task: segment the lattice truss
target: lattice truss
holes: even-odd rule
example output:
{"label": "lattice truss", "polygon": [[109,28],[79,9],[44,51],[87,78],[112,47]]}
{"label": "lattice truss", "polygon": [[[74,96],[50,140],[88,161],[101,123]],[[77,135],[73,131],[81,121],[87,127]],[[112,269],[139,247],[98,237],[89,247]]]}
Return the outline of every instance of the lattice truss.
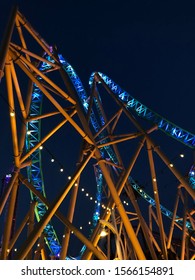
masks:
{"label": "lattice truss", "polygon": [[[179,171],[170,154],[170,148],[165,154],[161,149],[173,144],[175,150],[185,150],[191,156],[195,145],[195,135],[179,127],[148,108],[122,89],[105,74],[96,72],[90,76],[88,93],[73,68],[57,50],[46,42],[19,11],[14,10],[10,19],[1,48],[1,59],[0,63],[1,85],[5,83],[7,96],[9,115],[9,128],[11,132],[10,141],[13,151],[4,151],[13,156],[8,172],[3,181],[0,202],[0,212],[2,220],[1,243],[1,259],[102,259],[195,259],[195,222],[194,218],[195,180],[195,172],[192,157],[190,165],[181,163],[183,171]],[[60,158],[60,170],[64,177],[51,168],[46,155],[51,156],[52,162],[56,162],[56,158]],[[88,224],[85,230],[78,226]]]}

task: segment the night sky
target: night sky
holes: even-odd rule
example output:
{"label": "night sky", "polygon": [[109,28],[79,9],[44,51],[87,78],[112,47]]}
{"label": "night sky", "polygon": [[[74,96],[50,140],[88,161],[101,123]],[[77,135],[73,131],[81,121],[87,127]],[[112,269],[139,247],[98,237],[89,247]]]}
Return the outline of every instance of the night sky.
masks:
{"label": "night sky", "polygon": [[[135,98],[162,116],[190,132],[195,133],[194,125],[195,117],[194,111],[195,97],[195,6],[194,1],[173,1],[127,0],[117,1],[113,0],[95,1],[38,1],[17,1],[19,10],[39,33],[49,44],[57,46],[59,52],[66,58],[76,71],[85,87],[88,91],[88,80],[92,71],[99,71],[105,73],[124,89],[131,92]],[[0,2],[0,40],[3,34],[14,1],[7,0]],[[10,165],[10,160],[5,153],[6,141],[3,136],[0,140],[0,153],[1,161],[0,174],[2,178]],[[1,129],[0,136],[7,133],[7,122],[3,118],[8,118],[5,100],[0,98],[0,117]],[[168,139],[163,148],[171,152],[171,158],[177,155],[176,145],[170,146]],[[5,80],[2,81],[0,86],[4,89]],[[4,90],[1,89],[1,95],[6,96]],[[190,160],[193,161],[192,150]]]}

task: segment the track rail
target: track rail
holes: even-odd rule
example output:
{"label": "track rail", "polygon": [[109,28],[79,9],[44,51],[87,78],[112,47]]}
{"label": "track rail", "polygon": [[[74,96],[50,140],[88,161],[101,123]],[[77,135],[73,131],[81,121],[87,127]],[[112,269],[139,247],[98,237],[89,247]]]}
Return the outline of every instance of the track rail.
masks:
{"label": "track rail", "polygon": [[[98,72],[93,72],[89,80],[90,87],[92,87],[93,81],[95,80],[101,83],[101,79],[97,79],[97,76],[100,76],[113,93],[116,95],[119,100],[123,102],[127,109],[135,112],[138,116],[143,118],[149,121],[154,124],[157,124],[159,129],[161,130],[169,136],[193,149],[195,148],[195,135],[183,129],[171,122],[167,120],[158,114],[151,110],[134,98],[113,81],[109,77],[102,73]],[[89,99],[83,87],[82,83],[80,79],[70,64],[60,55],[60,60],[65,70],[69,76],[74,86],[81,101],[85,111],[87,112],[89,106],[88,101]],[[96,108],[99,114],[99,123],[92,109],[90,116],[90,120],[93,127],[96,132],[105,124],[105,121],[97,102],[95,102]],[[142,197],[144,199],[150,204],[155,207],[156,204],[154,199],[149,195],[134,181],[132,177],[129,177],[129,181],[131,185]],[[111,146],[106,146],[101,150],[102,154],[106,153],[115,164],[118,164],[118,161],[114,152]],[[102,188],[102,175],[101,171],[96,173],[96,180],[98,188],[97,197],[99,202],[101,200],[100,195]],[[161,211],[164,215],[171,219],[173,216],[172,212],[162,205],[160,205]],[[191,171],[189,174],[189,182],[192,188],[195,189],[194,179],[195,181],[195,174]],[[99,209],[96,209],[94,215],[96,222],[98,219],[99,214]],[[176,220],[178,224],[182,225],[181,219],[177,215]],[[191,227],[191,223],[187,221],[186,226],[190,229]],[[104,137],[103,133],[101,133],[99,137]]]}
{"label": "track rail", "polygon": [[[138,116],[151,122],[152,123],[157,125],[159,129],[165,133],[169,136],[193,149],[195,148],[195,135],[185,130],[173,123],[167,120],[163,117],[150,109],[143,104],[132,96],[118,85],[110,78],[106,75],[100,72],[93,72],[89,80],[89,84],[92,85],[94,79],[99,79],[98,80],[101,84],[101,79],[104,81],[109,88],[118,99],[123,102],[127,109],[132,111],[136,113]],[[98,76],[102,78],[102,79],[98,78]]]}
{"label": "track rail", "polygon": [[[157,125],[159,129],[169,136],[193,149],[195,146],[195,135],[179,127],[148,108],[125,91],[107,76],[105,74],[98,72],[93,72],[89,80],[89,85],[92,86],[94,79],[97,81],[97,76],[99,77],[97,82],[101,83],[101,79],[103,80],[112,92],[125,106],[129,110],[135,112],[138,116],[147,120],[152,123]],[[86,114],[87,114],[89,106],[89,97],[84,88],[80,79],[71,65],[64,59],[62,55],[59,55],[59,60],[70,79],[78,95]],[[29,179],[41,193],[45,195],[44,184],[41,165],[41,153],[40,150],[32,154],[33,165],[29,169],[28,173]],[[27,132],[31,131],[30,137],[27,137],[27,148],[31,148],[40,141],[40,128],[41,126],[40,121],[34,121],[28,123]],[[54,229],[52,225],[50,223],[45,229],[47,237],[47,243],[53,255],[58,255],[61,247]],[[93,218],[93,227],[95,227],[100,217],[100,207],[102,191],[102,185],[103,183],[101,170],[97,170],[96,174],[97,192],[96,196],[99,203],[97,205],[94,211]],[[37,115],[41,113],[42,103],[42,93],[34,84],[34,89],[32,97],[31,109],[30,112],[31,116]],[[91,109],[90,116],[90,121],[96,133],[106,123],[97,102],[95,102],[96,110],[98,113],[98,117]],[[156,206],[155,200],[149,195],[134,181],[132,177],[129,177],[129,182],[135,191],[137,191],[141,197],[154,207]],[[117,158],[111,146],[107,146],[101,149],[102,157],[109,157],[113,163],[118,164]],[[42,202],[38,202],[38,205],[36,209],[36,216],[39,221],[41,217],[47,211],[46,207]],[[170,219],[173,217],[173,213],[161,204],[160,206],[161,212]],[[193,189],[194,187],[194,173],[190,172],[189,175],[189,181]],[[50,66],[45,63],[38,68],[42,71]],[[177,216],[175,221],[182,226],[182,220]],[[187,221],[186,225],[188,229],[191,229],[191,223]],[[99,135],[100,139],[104,137],[104,132]],[[106,142],[103,139],[101,143]],[[51,60],[48,56],[47,59]]]}
{"label": "track rail", "polygon": [[[42,170],[42,160],[40,147],[42,139],[41,136],[41,118],[43,102],[43,94],[41,88],[48,98],[48,96],[41,85],[42,78],[46,78],[43,74],[49,75],[50,70],[62,70],[60,67],[67,73],[63,77],[68,90],[70,81],[77,94],[77,96],[71,106],[72,109],[76,102],[80,103],[87,118],[89,118],[90,126],[88,131],[92,128],[93,132],[98,136],[95,138],[101,146],[99,149],[102,159],[112,164],[113,169],[115,168],[118,177],[121,173],[120,158],[116,146],[112,146],[108,139],[108,130],[104,130],[107,120],[103,113],[103,105],[101,102],[101,97],[98,91],[91,95],[87,94],[79,77],[71,65],[65,60],[61,54],[57,54],[39,35],[31,26],[22,15],[18,11],[15,23],[18,29],[21,42],[21,46],[11,43],[9,49],[12,61],[17,63],[22,70],[24,71],[34,84],[32,91],[28,95],[31,99],[30,111],[28,107],[26,113],[22,115],[26,125],[26,148],[27,154],[19,160],[15,161],[16,166],[20,166],[20,163],[26,163],[23,165],[27,170],[28,179],[36,189],[42,196],[46,197],[46,193],[44,183],[44,176]],[[125,112],[129,111],[140,118],[147,120],[151,124],[155,124],[163,133],[193,150],[195,147],[195,135],[167,120],[144,105],[123,89],[110,78],[106,75],[100,72],[93,72],[89,79],[89,85],[92,93],[94,85],[101,84],[117,102]],[[94,210],[92,230],[97,226],[100,217],[103,189],[108,170],[103,174],[101,169],[97,163],[95,167],[96,189],[96,197],[97,203]],[[147,202],[168,218],[173,219],[174,214],[148,194],[130,175],[127,180],[134,190]],[[43,234],[52,256],[58,257],[60,254],[61,246],[51,221],[45,227],[45,228]],[[21,31],[23,26],[37,42],[45,54],[41,57],[27,49],[23,35]],[[41,221],[47,213],[47,206],[35,195],[31,191],[31,200],[36,201],[35,212],[37,220]],[[192,189],[195,189],[195,169],[193,165],[188,174],[188,181]],[[184,222],[179,216],[175,216],[175,221],[178,225],[187,227],[190,231],[194,229],[189,221]],[[12,127],[13,135],[17,136],[17,129],[15,123],[15,113],[11,112],[14,121]],[[68,116],[60,105],[56,107],[68,121]],[[25,107],[18,89],[18,100],[21,108]],[[84,120],[83,112],[81,114],[81,108],[76,106],[80,120]],[[14,96],[11,86],[7,91],[10,99]],[[11,85],[11,66],[9,66],[9,74],[7,80]],[[6,257],[8,245],[7,238],[3,253]],[[62,94],[65,99],[72,98],[64,92]],[[29,156],[32,163],[24,162]],[[31,64],[30,55],[36,60]],[[83,130],[81,134],[84,138],[87,136]],[[80,255],[86,249],[85,245],[81,250]],[[34,62],[38,60],[40,64],[35,66]],[[15,74],[12,68],[12,75],[16,78]],[[52,100],[58,102],[53,98],[49,98],[50,102]],[[47,81],[52,85],[52,81],[48,79]],[[65,82],[68,75],[69,81]],[[12,110],[15,104],[12,102]],[[74,128],[78,125],[74,122]],[[93,140],[87,144],[93,144]],[[18,154],[18,148],[14,146]],[[35,83],[36,80],[40,88]],[[21,143],[24,144],[23,137]],[[98,161],[100,156],[98,151]],[[8,237],[8,234],[3,235]],[[23,55],[24,51],[25,57]]]}

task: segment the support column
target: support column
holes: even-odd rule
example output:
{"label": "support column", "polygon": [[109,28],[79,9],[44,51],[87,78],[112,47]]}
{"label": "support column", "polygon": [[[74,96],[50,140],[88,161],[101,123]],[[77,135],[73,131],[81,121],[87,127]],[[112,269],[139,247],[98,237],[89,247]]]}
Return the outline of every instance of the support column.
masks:
{"label": "support column", "polygon": [[4,74],[4,70],[5,62],[8,51],[9,46],[11,39],[14,27],[17,11],[17,7],[15,6],[12,10],[9,21],[7,27],[6,31],[3,38],[2,43],[0,50],[1,50],[0,55],[0,83]]}
{"label": "support column", "polygon": [[148,153],[150,168],[152,181],[154,197],[156,205],[157,214],[159,226],[160,235],[162,250],[164,258],[165,259],[167,259],[168,258],[167,253],[165,237],[164,229],[163,224],[162,215],[160,207],[160,201],[158,192],[158,188],[156,174],[155,169],[152,152],[152,148],[148,140],[147,143]]}

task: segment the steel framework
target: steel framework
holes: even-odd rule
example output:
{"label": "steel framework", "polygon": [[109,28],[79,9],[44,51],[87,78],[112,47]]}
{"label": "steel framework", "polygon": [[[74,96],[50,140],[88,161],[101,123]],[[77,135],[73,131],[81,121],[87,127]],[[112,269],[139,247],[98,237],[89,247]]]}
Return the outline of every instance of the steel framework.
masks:
{"label": "steel framework", "polygon": [[[163,138],[168,143],[172,137],[178,147],[185,147],[189,154],[193,153],[195,145],[195,135],[179,127],[148,108],[137,100],[104,74],[99,72],[93,73],[89,80],[89,95],[85,90],[80,79],[73,68],[57,50],[45,41],[18,10],[14,8],[2,44],[0,56],[0,78],[6,81],[7,97],[9,108],[11,139],[13,151],[13,165],[3,184],[0,200],[0,215],[4,217],[1,242],[1,259],[70,259],[70,248],[75,246],[73,235],[80,241],[75,258],[80,259],[173,259],[195,259],[195,222],[194,218],[195,180],[195,170],[192,159],[190,167],[186,165],[180,173],[175,163],[161,150],[159,141]],[[58,187],[59,175],[51,174],[54,183],[46,180],[50,170],[44,158],[43,152],[47,151],[51,156],[49,145],[58,153],[62,154],[63,168],[69,171],[69,177],[63,180],[64,187]],[[86,218],[89,213],[92,219],[87,232],[78,228],[78,220],[87,223]],[[95,195],[95,199],[86,192],[85,198],[81,197],[81,192],[85,193],[82,184],[89,184],[91,192]],[[170,185],[171,190],[165,192],[161,180],[167,183],[170,175],[173,181]],[[85,209],[86,197],[90,197],[95,204]],[[30,196],[23,197],[24,188],[29,190]],[[158,173],[162,167],[165,173],[164,177]],[[144,180],[150,181],[149,187],[143,185]],[[69,135],[75,135],[75,140],[69,139]],[[175,204],[170,203],[169,197],[175,200]],[[47,198],[47,193],[52,193],[51,198]],[[106,233],[106,237],[102,237],[102,232]],[[18,215],[18,208],[22,209]],[[76,157],[70,155],[76,153]]]}

